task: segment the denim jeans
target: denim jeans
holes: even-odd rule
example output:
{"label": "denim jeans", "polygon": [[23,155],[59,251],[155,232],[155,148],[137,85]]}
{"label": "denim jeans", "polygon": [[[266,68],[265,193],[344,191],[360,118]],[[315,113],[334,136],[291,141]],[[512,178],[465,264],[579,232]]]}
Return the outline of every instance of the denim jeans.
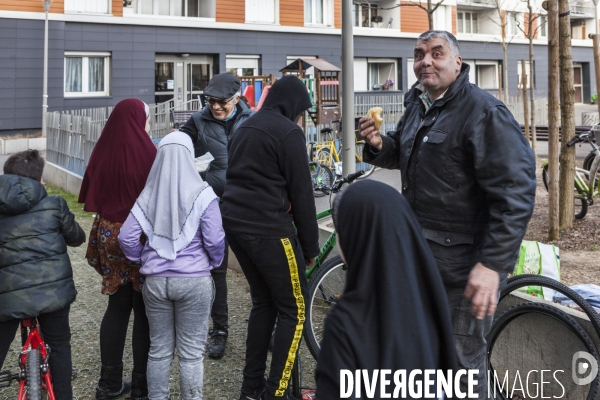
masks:
{"label": "denim jeans", "polygon": [[179,278],[147,277],[143,287],[143,293],[150,329],[151,346],[148,361],[147,375],[149,395],[150,400],[168,400],[170,371],[175,349],[177,347],[180,375],[180,388],[183,400],[197,400],[202,398],[204,351],[208,333],[209,320],[214,293],[213,279],[209,276],[200,278]]}

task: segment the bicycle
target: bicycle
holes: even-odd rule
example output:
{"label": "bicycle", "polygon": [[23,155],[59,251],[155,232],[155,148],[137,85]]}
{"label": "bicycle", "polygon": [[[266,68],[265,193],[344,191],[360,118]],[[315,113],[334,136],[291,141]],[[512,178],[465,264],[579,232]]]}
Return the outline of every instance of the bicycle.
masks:
{"label": "bicycle", "polygon": [[[345,288],[347,267],[339,255],[326,259],[336,245],[336,230],[331,228],[331,232],[322,246],[313,266],[306,272],[309,288],[309,297],[306,309],[306,321],[304,329],[305,342],[312,356],[317,359],[320,348],[325,318],[327,314],[341,296]],[[345,183],[349,184],[364,175],[364,171],[359,171],[344,178],[338,179],[331,185],[324,185],[314,189],[330,195],[339,192]],[[331,216],[331,208],[317,213],[316,220],[322,220]]]}
{"label": "bicycle", "polygon": [[55,400],[55,397],[52,384],[51,373],[48,361],[50,354],[50,348],[44,341],[39,328],[39,324],[36,318],[29,318],[21,321],[21,327],[22,349],[19,355],[19,363],[20,373],[13,374],[9,371],[0,372],[0,388],[8,387],[13,380],[20,381],[19,385],[18,400],[40,400],[45,392],[48,400]]}
{"label": "bicycle", "polygon": [[307,145],[309,146],[308,152],[309,156],[309,171],[311,175],[311,179],[313,183],[313,193],[314,197],[321,197],[325,195],[322,191],[316,190],[314,189],[324,185],[329,186],[333,184],[334,180],[334,176],[333,172],[329,167],[314,160],[314,153],[315,155],[314,147],[316,144],[315,142],[311,142]]}
{"label": "bicycle", "polygon": [[[584,160],[584,168],[575,168],[574,186],[575,196],[575,219],[583,219],[587,213],[588,205],[593,205],[594,199],[598,194],[598,180],[597,176],[600,165],[600,150],[596,144],[595,131],[600,129],[600,125],[595,125],[591,130],[577,135],[572,140],[567,143],[567,147],[571,147],[576,144],[585,142],[589,144],[593,149],[594,158],[586,157],[587,165],[588,169],[585,169],[586,163]],[[548,191],[549,184],[548,161],[542,165],[542,176],[545,187]]]}
{"label": "bicycle", "polygon": [[[338,165],[341,165],[342,159],[342,154],[339,150],[333,138],[333,130],[328,127],[321,129],[321,134],[325,135],[328,139],[323,143],[317,146],[316,155],[317,161],[321,164],[323,164],[336,171],[336,175],[341,175],[341,171],[338,171]],[[356,167],[358,171],[363,171],[366,173],[360,178],[366,178],[374,172],[375,166],[364,161],[362,156],[365,143],[363,140],[358,141],[355,134],[355,151]],[[340,134],[342,131],[342,127],[340,119],[330,122],[333,124],[338,124]]]}

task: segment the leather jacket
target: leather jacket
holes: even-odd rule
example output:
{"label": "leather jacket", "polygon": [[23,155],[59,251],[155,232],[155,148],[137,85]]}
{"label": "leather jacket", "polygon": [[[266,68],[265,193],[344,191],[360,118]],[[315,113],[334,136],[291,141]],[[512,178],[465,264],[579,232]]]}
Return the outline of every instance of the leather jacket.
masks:
{"label": "leather jacket", "polygon": [[417,82],[405,97],[405,111],[394,133],[388,137],[382,136],[383,146],[380,152],[369,146],[365,146],[364,153],[365,160],[381,167],[401,170],[403,192],[420,222],[438,265],[446,286],[466,286],[469,273],[477,262],[500,273],[511,273],[517,260],[520,245],[533,211],[536,185],[534,155],[513,116],[503,103],[468,81],[469,66],[463,62],[461,73],[441,98],[435,100],[428,111],[420,97],[422,93]]}

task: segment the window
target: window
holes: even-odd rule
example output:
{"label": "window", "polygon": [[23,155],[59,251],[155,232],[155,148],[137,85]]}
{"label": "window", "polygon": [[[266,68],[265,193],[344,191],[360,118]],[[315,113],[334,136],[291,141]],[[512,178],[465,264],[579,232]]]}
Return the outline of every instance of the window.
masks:
{"label": "window", "polygon": [[305,0],[305,24],[310,25],[331,25],[330,19],[331,11],[329,10],[330,6],[330,0]]}
{"label": "window", "polygon": [[358,4],[354,4],[354,17],[355,22],[354,26],[359,27],[378,27],[378,16],[378,11],[377,4],[363,3]]}
{"label": "window", "polygon": [[64,7],[65,13],[89,13],[110,14],[110,0],[64,0]]}
{"label": "window", "polygon": [[260,75],[259,64],[260,60],[260,56],[256,55],[226,55],[226,71],[238,76],[256,76]]}
{"label": "window", "polygon": [[539,16],[539,32],[541,37],[547,37],[547,16]]}
{"label": "window", "polygon": [[476,83],[480,88],[489,90],[497,89],[499,88],[498,81],[498,63],[493,61],[489,62],[483,61],[475,61],[476,77]]}
{"label": "window", "polygon": [[457,12],[457,27],[458,33],[464,33],[469,34],[478,33],[478,18],[477,13],[469,12]]}
{"label": "window", "polygon": [[135,3],[134,8],[138,14],[145,14],[167,16],[200,17],[205,18],[215,18],[215,0],[134,0]]}
{"label": "window", "polygon": [[508,36],[516,36],[522,34],[521,29],[524,29],[524,14],[515,12],[506,12],[507,22],[507,32]]}
{"label": "window", "polygon": [[246,12],[245,21],[248,22],[261,23],[265,23],[272,24],[277,23],[277,0],[245,0],[245,8]]}
{"label": "window", "polygon": [[374,58],[355,58],[354,63],[354,86],[356,91],[398,90],[399,85],[397,80],[398,76],[397,67],[398,60],[394,59]]}
{"label": "window", "polygon": [[105,96],[109,95],[110,81],[110,53],[85,53],[65,52],[65,58],[64,69],[65,73],[64,84],[65,97]]}

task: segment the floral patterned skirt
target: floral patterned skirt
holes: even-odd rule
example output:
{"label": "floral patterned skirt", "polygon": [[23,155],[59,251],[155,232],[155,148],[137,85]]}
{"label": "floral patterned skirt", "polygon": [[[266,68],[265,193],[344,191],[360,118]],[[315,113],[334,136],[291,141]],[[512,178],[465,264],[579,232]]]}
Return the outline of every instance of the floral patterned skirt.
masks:
{"label": "floral patterned skirt", "polygon": [[136,291],[141,292],[141,287],[144,281],[144,276],[139,273],[140,265],[126,258],[121,249],[119,244],[118,237],[122,224],[117,222],[112,222],[96,214],[90,234],[86,256],[89,265],[93,267],[103,278],[102,285],[102,294],[114,294],[121,285],[131,282]]}

